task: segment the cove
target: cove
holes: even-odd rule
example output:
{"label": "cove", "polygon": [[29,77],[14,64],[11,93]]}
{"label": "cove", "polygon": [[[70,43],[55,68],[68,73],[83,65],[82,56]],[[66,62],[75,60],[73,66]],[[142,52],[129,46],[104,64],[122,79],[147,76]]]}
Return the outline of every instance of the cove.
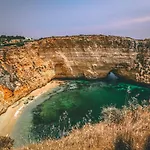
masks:
{"label": "cove", "polygon": [[88,122],[92,123],[96,123],[101,120],[101,111],[103,107],[112,106],[112,105],[120,109],[123,105],[127,105],[129,100],[137,100],[140,104],[144,100],[150,100],[150,89],[145,87],[127,83],[120,82],[118,83],[109,83],[101,81],[89,81],[81,80],[77,81],[73,81],[67,81],[66,85],[61,86],[49,92],[44,94],[38,98],[26,107],[17,121],[14,129],[12,132],[11,136],[15,141],[15,146],[17,147],[31,143],[38,142],[41,140],[48,138],[57,139],[63,137],[61,136],[66,136],[73,127],[81,127]]}

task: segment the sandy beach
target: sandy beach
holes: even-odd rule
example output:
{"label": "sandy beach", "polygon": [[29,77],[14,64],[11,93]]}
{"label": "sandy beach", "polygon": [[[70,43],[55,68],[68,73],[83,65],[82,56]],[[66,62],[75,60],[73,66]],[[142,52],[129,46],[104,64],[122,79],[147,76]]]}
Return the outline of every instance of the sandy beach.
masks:
{"label": "sandy beach", "polygon": [[[55,80],[57,81],[52,81],[50,82],[46,85],[41,88],[37,89],[33,91],[27,96],[23,98],[14,104],[15,105],[10,106],[6,112],[0,116],[0,136],[8,136],[10,135],[13,128],[16,122],[16,121],[24,108],[30,103],[43,94],[49,91],[54,88],[55,88],[64,83],[63,81],[59,81]],[[26,104],[24,103],[31,97],[33,97],[33,100]]]}

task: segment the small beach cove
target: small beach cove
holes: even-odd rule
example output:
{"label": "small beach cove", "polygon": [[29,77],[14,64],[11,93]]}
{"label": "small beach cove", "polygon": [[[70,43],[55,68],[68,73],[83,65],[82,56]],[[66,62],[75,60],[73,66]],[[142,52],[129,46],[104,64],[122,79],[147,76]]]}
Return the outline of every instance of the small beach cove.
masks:
{"label": "small beach cove", "polygon": [[24,109],[30,104],[31,106],[31,103],[35,103],[35,101],[37,101],[40,96],[47,93],[48,92],[58,87],[59,87],[59,85],[64,83],[63,81],[59,81],[55,80],[57,81],[52,81],[47,84],[44,86],[31,92],[30,94],[25,97],[24,97],[15,103],[7,109],[7,111],[0,116],[0,136],[10,136],[10,134],[11,134],[14,127],[16,123],[16,122]]}

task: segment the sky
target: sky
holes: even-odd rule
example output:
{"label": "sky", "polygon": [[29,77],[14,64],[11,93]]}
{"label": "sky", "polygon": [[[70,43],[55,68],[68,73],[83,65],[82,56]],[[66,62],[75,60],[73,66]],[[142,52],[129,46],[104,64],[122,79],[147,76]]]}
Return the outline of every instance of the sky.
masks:
{"label": "sky", "polygon": [[110,35],[125,36],[134,38],[139,39],[146,38],[150,38],[150,0],[0,0],[0,35],[4,34],[7,35],[20,35],[28,37],[37,38],[53,36],[88,34],[101,34]]}

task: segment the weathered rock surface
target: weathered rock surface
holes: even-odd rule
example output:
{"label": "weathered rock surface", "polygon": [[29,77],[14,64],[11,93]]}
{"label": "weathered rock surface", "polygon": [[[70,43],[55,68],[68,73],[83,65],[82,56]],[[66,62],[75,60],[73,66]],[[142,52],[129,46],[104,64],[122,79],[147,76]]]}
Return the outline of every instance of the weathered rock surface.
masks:
{"label": "weathered rock surface", "polygon": [[92,36],[86,36],[56,37],[46,38],[27,43],[21,47],[13,46],[0,49],[0,112],[4,111],[7,107],[16,101],[20,98],[26,95],[35,89],[44,85],[52,79],[54,78],[67,77],[72,77],[76,78],[80,77],[84,77],[92,79],[105,77],[112,70],[119,75],[124,77],[138,82],[150,84],[150,40],[136,40],[129,38],[125,38],[113,36],[94,35]]}

